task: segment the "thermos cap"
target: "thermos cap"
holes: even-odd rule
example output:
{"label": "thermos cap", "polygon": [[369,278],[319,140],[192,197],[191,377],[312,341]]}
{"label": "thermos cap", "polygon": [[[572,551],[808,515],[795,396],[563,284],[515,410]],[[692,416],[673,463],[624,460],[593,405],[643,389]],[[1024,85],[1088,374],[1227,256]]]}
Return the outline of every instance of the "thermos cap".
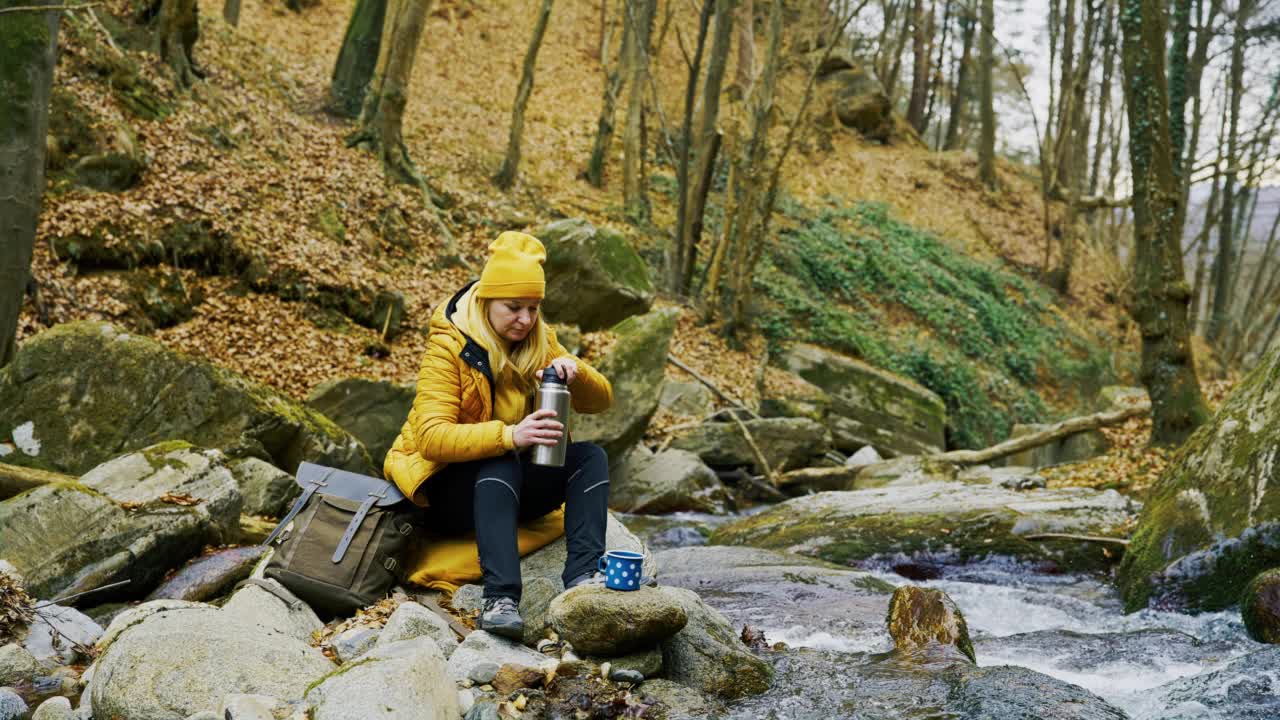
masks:
{"label": "thermos cap", "polygon": [[551,383],[564,384],[564,380],[558,375],[557,370],[553,367],[547,367],[542,374],[542,383]]}

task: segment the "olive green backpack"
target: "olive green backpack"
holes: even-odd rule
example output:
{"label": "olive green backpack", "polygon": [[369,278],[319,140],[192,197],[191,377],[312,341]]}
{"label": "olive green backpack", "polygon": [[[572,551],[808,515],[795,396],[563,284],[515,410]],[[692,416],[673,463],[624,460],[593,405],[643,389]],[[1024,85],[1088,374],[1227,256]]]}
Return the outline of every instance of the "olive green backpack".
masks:
{"label": "olive green backpack", "polygon": [[413,527],[411,506],[395,485],[385,480],[309,463],[300,464],[295,481],[304,491],[263,545],[276,545],[263,573],[265,577],[275,579],[318,612],[342,616],[383,599],[399,577]]}

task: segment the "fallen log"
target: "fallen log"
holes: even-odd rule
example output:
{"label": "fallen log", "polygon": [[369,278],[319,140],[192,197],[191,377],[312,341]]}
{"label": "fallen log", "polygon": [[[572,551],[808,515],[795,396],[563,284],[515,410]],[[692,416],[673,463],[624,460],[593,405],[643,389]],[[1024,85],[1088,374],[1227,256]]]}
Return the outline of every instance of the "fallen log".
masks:
{"label": "fallen log", "polygon": [[48,471],[0,463],[0,500],[4,500],[36,487],[52,483],[60,483],[75,482],[79,479],[74,476]]}
{"label": "fallen log", "polygon": [[789,471],[782,473],[777,484],[780,487],[798,486],[816,491],[851,490],[862,467],[841,467],[807,467]]}
{"label": "fallen log", "polygon": [[1068,436],[1081,432],[1119,424],[1131,418],[1141,416],[1150,412],[1150,403],[1141,403],[1094,414],[1067,419],[1036,433],[1007,440],[982,450],[956,450],[927,456],[932,460],[941,461],[959,465],[974,465],[986,463],[1047,444]]}

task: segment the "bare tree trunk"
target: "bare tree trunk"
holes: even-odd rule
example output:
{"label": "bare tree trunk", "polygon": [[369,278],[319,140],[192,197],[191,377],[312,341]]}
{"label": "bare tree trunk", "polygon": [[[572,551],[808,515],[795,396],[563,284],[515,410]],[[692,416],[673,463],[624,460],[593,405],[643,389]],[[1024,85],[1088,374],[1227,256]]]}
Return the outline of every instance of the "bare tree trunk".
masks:
{"label": "bare tree trunk", "polygon": [[755,79],[754,24],[754,0],[740,0],[740,4],[737,10],[736,29],[737,54],[733,87],[738,98],[745,98]]}
{"label": "bare tree trunk", "polygon": [[[1203,0],[1196,0],[1196,35],[1195,46],[1187,63],[1186,78],[1186,90],[1183,94],[1183,103],[1188,95],[1192,101],[1191,129],[1186,139],[1186,147],[1175,146],[1183,194],[1181,208],[1184,215],[1179,221],[1180,225],[1185,225],[1185,212],[1189,203],[1191,184],[1191,173],[1182,171],[1183,167],[1192,167],[1196,161],[1203,118],[1201,90],[1203,73],[1208,63],[1208,54],[1211,42],[1216,35],[1213,25],[1222,5],[1222,0],[1209,0],[1208,17],[1202,17]],[[1183,108],[1173,106],[1171,113],[1183,114]]]}
{"label": "bare tree trunk", "polygon": [[922,136],[924,132],[924,120],[930,77],[930,54],[932,35],[933,8],[931,4],[926,17],[924,0],[914,0],[912,17],[913,39],[913,70],[912,85],[906,120]]}
{"label": "bare tree trunk", "polygon": [[689,212],[690,191],[694,183],[690,183],[690,161],[693,154],[692,122],[697,86],[705,43],[713,7],[716,0],[704,0],[700,15],[698,36],[693,59],[689,63],[682,123],[682,145],[677,174],[677,215],[675,221],[675,241],[667,258],[667,277],[668,287],[673,289],[683,287],[688,239],[684,218]]}
{"label": "bare tree trunk", "polygon": [[[1194,241],[1197,245],[1197,262],[1194,276],[1190,309],[1189,323],[1195,333],[1200,317],[1200,310],[1205,287],[1205,276],[1209,251],[1209,239],[1214,223],[1220,191],[1220,178],[1215,174],[1212,183],[1211,192],[1206,205],[1204,221]],[[1221,150],[1219,156],[1219,164],[1221,160]]]}
{"label": "bare tree trunk", "polygon": [[[0,36],[4,53],[4,68],[0,72],[0,367],[7,365],[15,354],[18,322],[29,280],[34,241],[44,185],[44,171],[49,102],[57,54],[57,42],[61,13],[24,10],[0,14]],[[55,5],[51,0],[0,0],[0,8]]]}
{"label": "bare tree trunk", "polygon": [[1226,328],[1229,312],[1229,293],[1233,254],[1236,169],[1239,160],[1238,143],[1238,125],[1243,85],[1245,44],[1248,36],[1247,24],[1252,12],[1254,0],[1241,0],[1237,15],[1231,58],[1230,98],[1229,105],[1231,114],[1227,138],[1226,168],[1222,194],[1222,216],[1218,239],[1219,245],[1213,268],[1213,295],[1206,338],[1211,343],[1218,341]]}
{"label": "bare tree trunk", "polygon": [[203,73],[194,62],[193,49],[199,35],[199,17],[197,0],[159,0],[159,9],[156,33],[156,52],[173,71],[175,84],[182,89],[188,87],[195,81],[204,77]]}
{"label": "bare tree trunk", "polygon": [[710,188],[711,171],[715,164],[716,154],[713,150],[718,146],[716,125],[719,114],[719,102],[732,35],[733,15],[735,0],[715,0],[715,27],[703,91],[698,129],[690,139],[694,146],[696,165],[683,217],[677,219],[680,224],[676,248],[679,253],[671,285],[672,292],[682,296],[689,292],[701,235],[707,195]]}
{"label": "bare tree trunk", "polygon": [[387,7],[387,0],[357,0],[343,40],[334,69],[330,86],[331,110],[348,118],[357,118],[362,108],[369,83],[375,71],[378,62]]}
{"label": "bare tree trunk", "polygon": [[987,188],[994,190],[999,185],[995,170],[994,149],[996,120],[993,105],[992,71],[994,59],[994,48],[993,27],[994,21],[993,0],[981,0],[982,6],[981,15],[980,66],[980,97],[982,130],[978,154],[980,179]]}
{"label": "bare tree trunk", "polygon": [[1115,0],[1103,0],[1105,6],[1103,20],[1103,37],[1100,52],[1103,59],[1103,68],[1097,108],[1097,128],[1093,151],[1091,171],[1089,175],[1088,190],[1089,195],[1097,195],[1098,189],[1101,160],[1107,135],[1105,131],[1108,121],[1108,115],[1112,89],[1112,80],[1116,47],[1114,13]]}
{"label": "bare tree trunk", "polygon": [[[950,33],[952,9],[954,0],[944,0],[944,15],[942,25],[942,35],[940,40],[937,44],[938,49],[937,58],[934,64],[929,87],[928,99],[925,110],[923,123],[925,128],[927,129],[934,115],[935,102],[944,84],[942,74],[944,72],[946,55]],[[941,149],[942,143],[942,124],[938,123],[935,133],[934,149]]]}
{"label": "bare tree trunk", "polygon": [[626,12],[634,14],[630,19],[633,26],[631,49],[627,72],[630,89],[626,124],[624,130],[624,163],[623,174],[624,206],[629,217],[638,220],[648,219],[649,207],[646,189],[646,179],[643,173],[645,146],[643,140],[643,128],[652,26],[656,8],[656,0],[636,0],[626,3]]}
{"label": "bare tree trunk", "polygon": [[1122,0],[1120,19],[1123,35],[1123,63],[1129,120],[1130,165],[1132,169],[1135,258],[1135,286],[1130,309],[1143,337],[1141,377],[1151,399],[1153,416],[1152,444],[1169,445],[1181,443],[1210,416],[1198,383],[1187,318],[1189,294],[1183,270],[1179,227],[1174,227],[1181,195],[1172,160],[1173,150],[1169,136],[1169,111],[1165,69],[1165,28],[1161,0]]}
{"label": "bare tree trunk", "polygon": [[526,55],[523,62],[522,72],[513,108],[507,151],[502,165],[494,177],[495,184],[504,189],[511,187],[516,180],[521,154],[521,143],[525,110],[532,91],[537,57],[549,20],[553,5],[553,0],[543,0]]}
{"label": "bare tree trunk", "polygon": [[970,75],[972,62],[971,55],[974,33],[977,22],[974,16],[977,10],[976,2],[967,1],[961,13],[962,52],[957,69],[955,87],[952,97],[943,147],[944,150],[954,150],[960,147],[960,129],[963,124],[967,99],[971,92],[969,87],[971,83]]}
{"label": "bare tree trunk", "polygon": [[402,134],[402,123],[414,62],[431,0],[389,0],[378,62],[367,93],[359,122],[360,128],[348,144],[368,145],[380,155],[387,177],[394,181],[418,185],[425,184],[410,159]]}
{"label": "bare tree trunk", "polygon": [[624,85],[624,69],[632,41],[632,29],[627,6],[630,0],[622,0],[623,35],[618,56],[611,67],[608,64],[608,49],[610,33],[603,41],[601,55],[602,64],[606,69],[601,112],[597,124],[597,130],[586,174],[589,183],[598,188],[603,187],[604,173],[608,151],[612,140],[617,99]]}
{"label": "bare tree trunk", "polygon": [[1054,158],[1054,182],[1064,188],[1068,186],[1067,170],[1065,160],[1069,151],[1063,147],[1070,142],[1075,101],[1075,95],[1072,89],[1076,78],[1075,65],[1076,0],[1066,0],[1062,18],[1063,26],[1062,32],[1061,67],[1059,79],[1059,104],[1057,110],[1056,126],[1057,130]]}
{"label": "bare tree trunk", "polygon": [[900,13],[898,32],[892,46],[889,59],[890,63],[888,73],[884,80],[884,87],[887,95],[892,101],[895,96],[901,68],[901,59],[911,29],[913,25],[912,14],[906,9],[908,0],[903,1]]}
{"label": "bare tree trunk", "polygon": [[1088,116],[1085,110],[1088,81],[1090,74],[1098,7],[1092,2],[1086,0],[1086,17],[1083,39],[1071,86],[1068,119],[1059,139],[1060,145],[1065,151],[1058,168],[1068,198],[1062,232],[1062,260],[1055,277],[1057,289],[1065,295],[1069,292],[1078,239],[1076,227],[1084,166],[1084,158],[1087,152],[1087,128]]}
{"label": "bare tree trunk", "polygon": [[233,27],[238,26],[241,4],[241,0],[225,0],[224,4],[223,13],[224,21],[229,25]]}

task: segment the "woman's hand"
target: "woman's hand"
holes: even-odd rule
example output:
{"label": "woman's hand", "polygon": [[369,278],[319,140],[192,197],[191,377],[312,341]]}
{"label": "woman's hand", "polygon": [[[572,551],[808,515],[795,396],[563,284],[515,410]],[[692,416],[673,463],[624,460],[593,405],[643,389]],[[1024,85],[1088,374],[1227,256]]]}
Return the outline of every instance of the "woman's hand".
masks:
{"label": "woman's hand", "polygon": [[555,368],[558,376],[565,381],[566,384],[571,384],[575,379],[577,372],[577,365],[575,360],[569,356],[562,356],[552,360],[549,367]]}
{"label": "woman's hand", "polygon": [[551,409],[536,410],[524,418],[515,428],[513,435],[513,441],[518,449],[524,449],[533,445],[555,445],[563,433],[564,424],[555,420],[556,413]]}

